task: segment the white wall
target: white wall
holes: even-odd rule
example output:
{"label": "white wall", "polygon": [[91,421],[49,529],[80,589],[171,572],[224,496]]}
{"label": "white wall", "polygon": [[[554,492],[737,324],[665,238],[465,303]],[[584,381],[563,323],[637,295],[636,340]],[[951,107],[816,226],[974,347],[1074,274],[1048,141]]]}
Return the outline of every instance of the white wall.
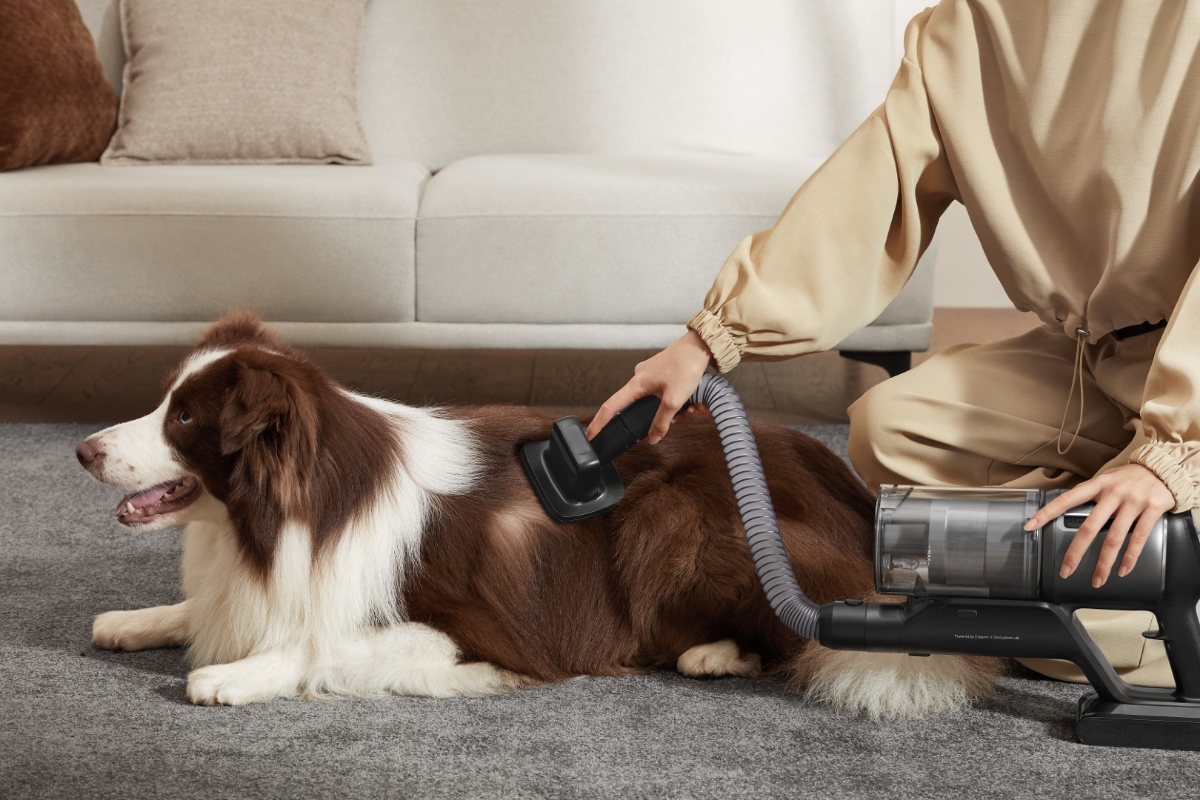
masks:
{"label": "white wall", "polygon": [[[935,307],[971,307],[1012,308],[1011,304],[990,267],[964,208],[955,203],[943,217],[940,224],[940,245],[935,276],[934,303]],[[931,3],[920,0],[897,0],[896,23],[898,40],[902,40],[904,29],[909,19]]]}

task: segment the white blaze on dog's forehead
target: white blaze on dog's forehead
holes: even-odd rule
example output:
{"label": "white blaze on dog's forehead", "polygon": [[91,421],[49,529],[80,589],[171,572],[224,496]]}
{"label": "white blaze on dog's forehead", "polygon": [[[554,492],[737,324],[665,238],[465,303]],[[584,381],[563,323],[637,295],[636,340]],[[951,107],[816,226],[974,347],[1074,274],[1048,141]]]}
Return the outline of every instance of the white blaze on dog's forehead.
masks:
{"label": "white blaze on dog's forehead", "polygon": [[168,398],[186,379],[231,353],[231,349],[223,349],[202,350],[192,354],[184,364],[178,376],[168,391]]}

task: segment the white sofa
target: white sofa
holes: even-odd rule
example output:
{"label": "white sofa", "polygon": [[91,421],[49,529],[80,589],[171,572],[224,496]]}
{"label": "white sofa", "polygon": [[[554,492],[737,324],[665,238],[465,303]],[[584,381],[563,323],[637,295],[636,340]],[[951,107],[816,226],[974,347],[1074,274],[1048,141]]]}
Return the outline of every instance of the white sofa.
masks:
{"label": "white sofa", "polygon": [[[881,100],[900,59],[897,4],[879,0],[369,0],[360,72],[361,110],[375,166],[55,166],[0,173],[0,344],[180,344],[190,342],[204,323],[231,307],[257,308],[299,344],[310,346],[625,348],[659,347],[679,335],[727,254],[743,236],[773,223],[795,188]],[[904,352],[929,346],[933,247],[904,293],[876,322],[843,342],[842,351]],[[119,89],[122,52],[115,0],[78,0],[111,80]]]}

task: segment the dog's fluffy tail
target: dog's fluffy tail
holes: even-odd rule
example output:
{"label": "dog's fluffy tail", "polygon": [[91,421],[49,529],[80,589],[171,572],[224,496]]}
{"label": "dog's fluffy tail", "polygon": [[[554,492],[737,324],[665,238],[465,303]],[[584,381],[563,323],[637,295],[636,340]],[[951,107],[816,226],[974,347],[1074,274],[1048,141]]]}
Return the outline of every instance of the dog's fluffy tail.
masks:
{"label": "dog's fluffy tail", "polygon": [[902,653],[877,653],[831,650],[808,641],[788,665],[788,678],[790,686],[804,692],[809,699],[829,705],[839,713],[876,719],[920,718],[959,707],[988,695],[1002,670],[999,659],[968,656],[935,655],[927,657],[915,657]]}

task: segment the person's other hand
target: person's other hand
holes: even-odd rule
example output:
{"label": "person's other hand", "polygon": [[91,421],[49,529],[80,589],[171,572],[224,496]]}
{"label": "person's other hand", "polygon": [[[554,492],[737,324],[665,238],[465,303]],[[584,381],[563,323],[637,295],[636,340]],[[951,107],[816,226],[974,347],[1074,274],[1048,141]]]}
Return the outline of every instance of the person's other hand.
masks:
{"label": "person's other hand", "polygon": [[1072,574],[1100,530],[1111,518],[1112,523],[1106,536],[1092,580],[1092,586],[1098,588],[1105,583],[1131,527],[1133,533],[1118,572],[1119,578],[1127,575],[1134,567],[1156,521],[1175,506],[1175,500],[1169,489],[1155,473],[1140,464],[1127,464],[1107,471],[1070,489],[1038,511],[1025,525],[1025,530],[1032,530],[1043,526],[1070,509],[1093,500],[1096,504],[1076,533],[1063,559],[1059,575],[1065,579]]}
{"label": "person's other hand", "polygon": [[618,413],[630,404],[644,396],[653,395],[660,397],[661,404],[653,421],[648,437],[650,443],[655,444],[665,435],[676,413],[690,397],[698,385],[711,357],[710,351],[696,332],[689,330],[686,334],[662,351],[637,365],[632,379],[601,405],[585,433],[590,440]]}

